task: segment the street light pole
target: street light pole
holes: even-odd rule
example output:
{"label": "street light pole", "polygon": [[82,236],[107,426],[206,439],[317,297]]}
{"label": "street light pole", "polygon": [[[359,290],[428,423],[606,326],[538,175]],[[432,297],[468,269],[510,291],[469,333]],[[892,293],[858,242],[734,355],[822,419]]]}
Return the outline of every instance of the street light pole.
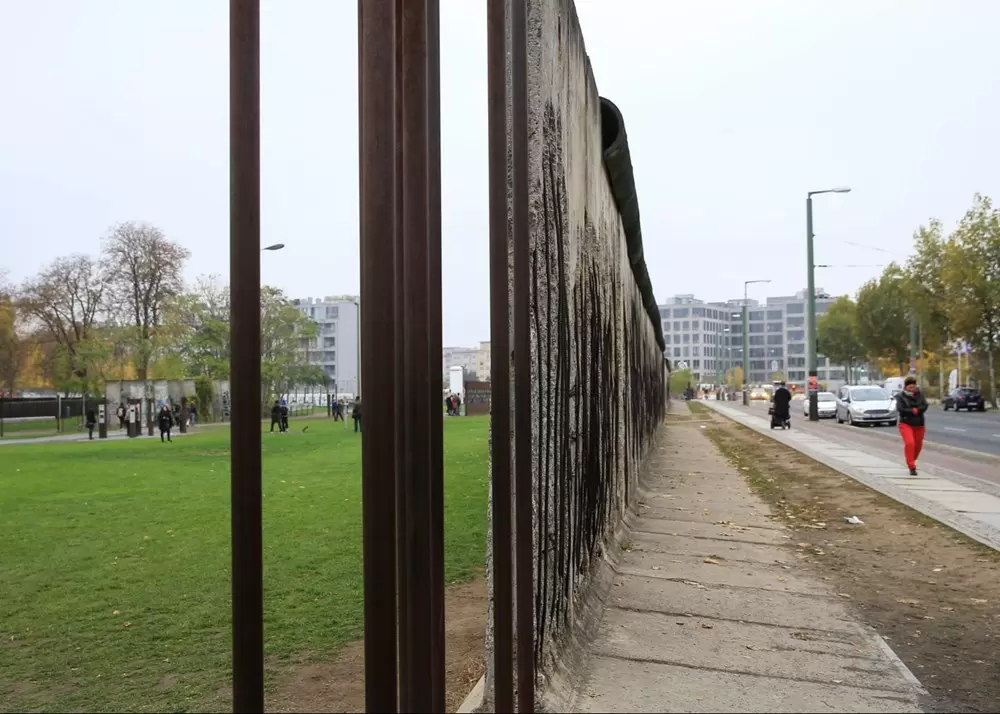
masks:
{"label": "street light pole", "polygon": [[749,401],[748,377],[749,373],[749,338],[748,287],[750,284],[765,283],[770,283],[770,280],[750,280],[745,282],[744,296],[742,316],[743,330],[743,377],[742,381],[743,395],[743,402],[744,406],[749,406]]}
{"label": "street light pole", "polygon": [[818,355],[816,331],[815,276],[812,196],[827,193],[848,193],[852,189],[845,187],[808,192],[806,205],[807,241],[807,365],[808,372],[807,389],[809,404],[809,420],[814,422],[819,420],[818,407]]}

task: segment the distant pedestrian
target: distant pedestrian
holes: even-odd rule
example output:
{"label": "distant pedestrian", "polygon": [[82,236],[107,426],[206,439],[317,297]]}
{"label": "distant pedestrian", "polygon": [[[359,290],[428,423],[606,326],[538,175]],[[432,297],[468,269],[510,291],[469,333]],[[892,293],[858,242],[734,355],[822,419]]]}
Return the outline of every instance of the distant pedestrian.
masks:
{"label": "distant pedestrian", "polygon": [[460,411],[462,403],[461,397],[458,393],[454,397],[454,404],[455,416],[460,416]]}
{"label": "distant pedestrian", "polygon": [[116,413],[119,423],[119,430],[124,429],[126,425],[126,416],[127,412],[124,403],[119,403]]}
{"label": "distant pedestrian", "polygon": [[270,412],[271,419],[270,432],[273,433],[276,425],[278,426],[280,432],[282,431],[281,422],[281,408],[279,400],[275,400]]}
{"label": "distant pedestrian", "polygon": [[916,378],[912,375],[905,378],[903,390],[896,395],[896,404],[899,422],[899,428],[904,445],[904,455],[910,475],[914,476],[918,475],[917,466],[917,460],[921,452],[925,433],[925,413],[928,408],[928,403],[924,395],[919,389]]}
{"label": "distant pedestrian", "polygon": [[86,418],[86,426],[88,430],[89,440],[93,440],[93,434],[94,428],[97,422],[97,416],[94,410],[90,409],[87,413]]}
{"label": "distant pedestrian", "polygon": [[161,442],[172,442],[171,431],[174,424],[174,417],[168,405],[164,404],[161,409],[158,415],[158,425],[161,437]]}
{"label": "distant pedestrian", "polygon": [[197,422],[197,407],[193,402],[189,407],[189,426],[195,426]]}
{"label": "distant pedestrian", "polygon": [[362,419],[362,403],[360,395],[354,401],[352,412],[352,416],[354,424],[354,429],[355,433],[363,432]]}
{"label": "distant pedestrian", "polygon": [[282,400],[280,409],[281,429],[282,432],[287,432],[289,427],[289,409],[286,400]]}
{"label": "distant pedestrian", "polygon": [[342,419],[342,415],[340,412],[340,404],[337,399],[333,399],[331,406],[331,415],[335,421]]}

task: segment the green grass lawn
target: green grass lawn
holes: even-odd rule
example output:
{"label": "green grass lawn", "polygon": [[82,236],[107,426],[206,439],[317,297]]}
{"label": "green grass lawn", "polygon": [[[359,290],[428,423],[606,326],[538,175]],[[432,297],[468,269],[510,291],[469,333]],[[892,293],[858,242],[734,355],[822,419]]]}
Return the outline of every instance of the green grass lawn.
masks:
{"label": "green grass lawn", "polygon": [[[3,438],[10,439],[30,438],[34,436],[51,436],[58,433],[58,421],[53,417],[43,420],[15,421],[4,419],[3,424]],[[65,426],[67,430],[76,430],[79,419],[65,420]]]}
{"label": "green grass lawn", "polygon": [[[208,430],[165,445],[154,439],[0,447],[0,710],[155,711],[227,710],[232,706],[226,695],[231,664],[229,457],[228,430]],[[360,438],[329,420],[310,420],[308,431],[264,435],[265,640],[269,666],[328,658],[345,642],[362,637],[362,587]],[[445,420],[446,580],[450,582],[472,579],[483,570],[487,508],[488,417]]]}

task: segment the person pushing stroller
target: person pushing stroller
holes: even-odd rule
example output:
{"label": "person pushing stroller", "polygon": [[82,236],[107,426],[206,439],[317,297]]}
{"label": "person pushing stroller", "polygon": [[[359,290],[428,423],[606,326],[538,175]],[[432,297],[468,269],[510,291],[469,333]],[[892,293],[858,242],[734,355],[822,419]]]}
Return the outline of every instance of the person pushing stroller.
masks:
{"label": "person pushing stroller", "polygon": [[791,427],[790,418],[790,410],[791,394],[787,388],[785,382],[781,381],[777,386],[772,397],[771,416],[771,429],[777,428],[788,429]]}

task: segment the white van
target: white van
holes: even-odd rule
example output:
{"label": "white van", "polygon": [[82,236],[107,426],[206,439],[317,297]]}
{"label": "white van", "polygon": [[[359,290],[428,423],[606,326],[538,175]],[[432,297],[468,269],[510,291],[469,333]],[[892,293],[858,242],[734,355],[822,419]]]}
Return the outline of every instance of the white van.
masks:
{"label": "white van", "polygon": [[899,392],[903,391],[904,385],[904,377],[889,377],[884,383],[883,388],[889,393],[890,397],[895,397]]}

